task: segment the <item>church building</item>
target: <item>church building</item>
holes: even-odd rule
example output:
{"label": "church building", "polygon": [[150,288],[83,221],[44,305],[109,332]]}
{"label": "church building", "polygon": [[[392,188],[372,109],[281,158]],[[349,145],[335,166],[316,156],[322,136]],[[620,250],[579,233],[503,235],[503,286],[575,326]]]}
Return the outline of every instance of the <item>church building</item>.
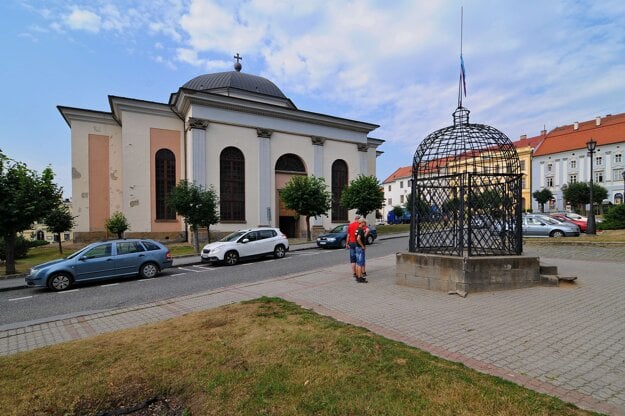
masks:
{"label": "church building", "polygon": [[57,107],[71,129],[73,214],[75,218],[74,238],[77,242],[106,238],[105,222],[115,211],[123,212],[131,227],[126,236],[178,240],[185,234],[185,222],[166,203],[170,190],[183,178],[205,187],[214,186],[220,202],[220,222],[211,227],[211,231],[228,232],[248,227],[263,226],[279,227],[288,237],[300,237],[306,234],[305,219],[284,208],[279,196],[280,190],[294,175],[312,175],[324,178],[334,201],[328,215],[311,221],[312,226],[327,229],[350,220],[350,214],[339,202],[340,192],[359,175],[376,175],[377,149],[384,141],[367,136],[379,125],[301,110],[269,79],[242,72],[238,54],[234,71],[201,75],[186,82],[164,103],[109,95],[110,112],[62,106]]}

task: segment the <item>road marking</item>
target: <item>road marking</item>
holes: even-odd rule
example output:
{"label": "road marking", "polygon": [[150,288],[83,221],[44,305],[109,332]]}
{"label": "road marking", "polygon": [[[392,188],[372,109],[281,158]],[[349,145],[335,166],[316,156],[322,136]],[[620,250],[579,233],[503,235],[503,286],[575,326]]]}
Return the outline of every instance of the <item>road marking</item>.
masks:
{"label": "road marking", "polygon": [[145,279],[138,279],[135,281],[142,282],[155,280],[153,279],[147,278]]}
{"label": "road marking", "polygon": [[100,285],[100,287],[104,287],[115,286],[119,285],[119,283],[114,283],[110,284]]}
{"label": "road marking", "polygon": [[64,291],[58,292],[56,293],[58,294],[63,294],[75,292],[79,291],[79,289],[73,289],[71,290]]}
{"label": "road marking", "polygon": [[15,301],[28,299],[33,298],[32,294],[31,296],[27,296],[23,297],[15,298],[8,299],[8,301]]}
{"label": "road marking", "polygon": [[[169,277],[173,277],[177,276],[186,275],[186,273],[177,273],[175,274],[169,275]],[[147,278],[146,280],[148,280]]]}
{"label": "road marking", "polygon": [[183,270],[192,272],[197,273],[201,272],[200,270],[190,269],[188,268],[178,267],[179,270]]}

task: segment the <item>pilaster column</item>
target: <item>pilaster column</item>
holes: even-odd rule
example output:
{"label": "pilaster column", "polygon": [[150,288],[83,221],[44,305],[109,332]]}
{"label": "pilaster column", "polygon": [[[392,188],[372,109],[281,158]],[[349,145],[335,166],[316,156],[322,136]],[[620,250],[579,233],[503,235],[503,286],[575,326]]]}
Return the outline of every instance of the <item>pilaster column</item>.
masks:
{"label": "pilaster column", "polygon": [[267,225],[271,226],[274,219],[275,214],[272,210],[271,200],[275,193],[271,191],[271,144],[270,139],[274,131],[266,129],[257,128],[257,134],[259,142],[259,173],[258,177],[259,195],[259,225]]}
{"label": "pilaster column", "polygon": [[191,117],[187,123],[187,158],[187,171],[189,175],[189,181],[203,187],[207,186],[206,145],[206,130],[210,123],[206,120]]}
{"label": "pilaster column", "polygon": [[[311,136],[311,142],[313,146],[313,174],[317,177],[325,177],[324,172],[324,144],[326,140],[325,138],[316,136]],[[312,226],[323,226],[323,219],[320,217],[314,218],[313,216],[312,221]]]}
{"label": "pilaster column", "polygon": [[368,170],[368,152],[369,146],[366,144],[358,144],[357,146],[359,154],[360,170],[360,174],[367,176],[369,175]]}

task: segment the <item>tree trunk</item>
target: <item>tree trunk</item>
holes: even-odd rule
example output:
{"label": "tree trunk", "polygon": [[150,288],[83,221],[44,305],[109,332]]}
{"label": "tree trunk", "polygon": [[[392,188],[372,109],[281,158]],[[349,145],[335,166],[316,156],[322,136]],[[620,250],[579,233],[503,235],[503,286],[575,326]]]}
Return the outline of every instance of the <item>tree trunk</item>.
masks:
{"label": "tree trunk", "polygon": [[16,233],[11,233],[4,236],[6,248],[6,260],[5,271],[6,275],[16,274],[15,263],[15,251]]}
{"label": "tree trunk", "polygon": [[311,237],[310,222],[310,216],[306,216],[306,229],[307,241],[311,241]]}
{"label": "tree trunk", "polygon": [[199,254],[199,230],[196,226],[193,230],[194,240],[194,250],[196,255]]}
{"label": "tree trunk", "polygon": [[210,231],[210,225],[209,225],[205,228],[207,228],[207,243],[211,244]]}
{"label": "tree trunk", "polygon": [[63,254],[61,238],[61,234],[59,233],[56,235],[58,236],[58,240],[59,252],[61,255]]}

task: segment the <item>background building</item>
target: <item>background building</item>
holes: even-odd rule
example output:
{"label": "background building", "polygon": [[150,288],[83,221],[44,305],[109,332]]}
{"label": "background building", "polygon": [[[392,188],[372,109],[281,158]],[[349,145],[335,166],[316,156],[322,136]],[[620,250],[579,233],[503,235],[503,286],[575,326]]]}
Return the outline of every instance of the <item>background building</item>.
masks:
{"label": "background building", "polygon": [[[586,143],[592,139],[597,142],[596,150],[594,154],[593,169],[593,182],[607,189],[608,197],[604,203],[619,204],[623,202],[623,173],[625,166],[623,159],[625,146],[625,113],[614,115],[608,115],[584,122],[578,122],[553,129],[545,137],[534,153],[532,165],[532,189],[537,190],[547,188],[552,191],[554,198],[545,208],[551,211],[567,210],[571,209],[563,198],[562,191],[562,186],[570,183],[590,181],[590,163]],[[533,200],[533,210],[539,210],[539,204]]]}

